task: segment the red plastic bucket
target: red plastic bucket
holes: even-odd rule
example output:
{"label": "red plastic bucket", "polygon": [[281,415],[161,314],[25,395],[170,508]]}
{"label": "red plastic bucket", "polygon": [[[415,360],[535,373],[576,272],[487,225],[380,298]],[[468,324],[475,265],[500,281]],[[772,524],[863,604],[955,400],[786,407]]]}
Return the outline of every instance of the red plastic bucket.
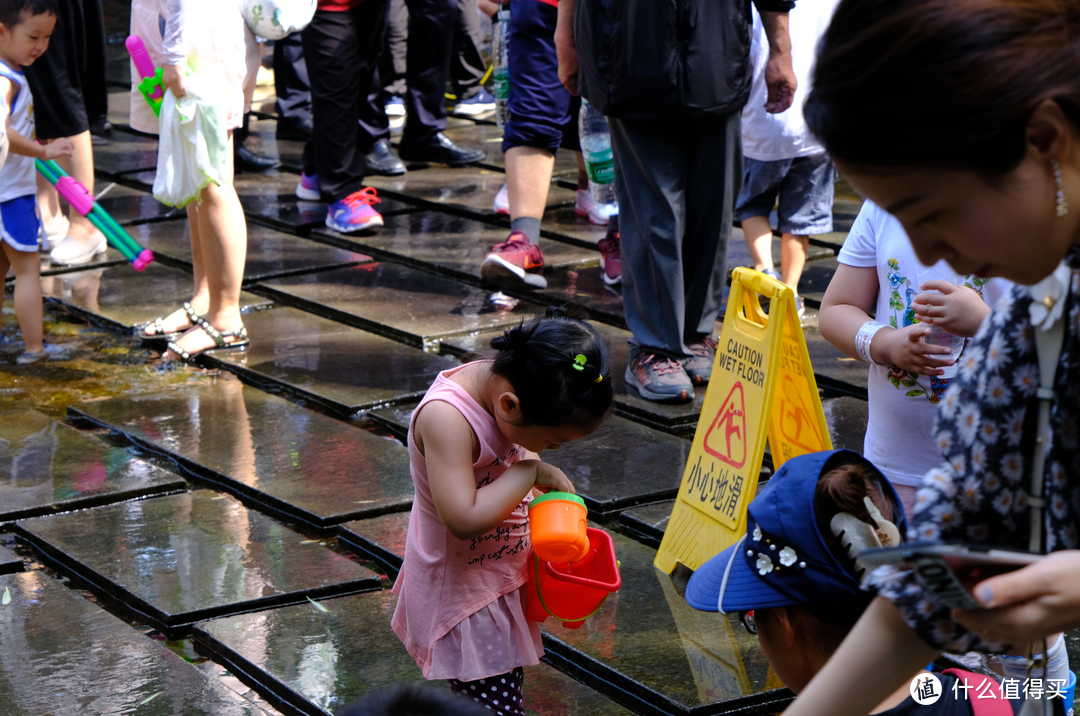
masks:
{"label": "red plastic bucket", "polygon": [[540,622],[552,615],[567,628],[576,629],[588,618],[597,612],[609,594],[618,590],[622,584],[612,538],[602,529],[588,528],[589,550],[583,559],[569,564],[552,564],[534,554],[528,573],[526,609],[527,618]]}

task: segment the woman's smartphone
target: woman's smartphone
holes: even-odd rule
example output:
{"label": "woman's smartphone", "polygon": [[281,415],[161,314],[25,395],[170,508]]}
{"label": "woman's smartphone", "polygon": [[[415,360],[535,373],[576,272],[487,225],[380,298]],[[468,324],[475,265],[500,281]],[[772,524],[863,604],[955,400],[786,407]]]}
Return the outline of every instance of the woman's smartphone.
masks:
{"label": "woman's smartphone", "polygon": [[1044,555],[1027,552],[1006,550],[984,546],[936,542],[915,542],[895,547],[866,550],[860,554],[860,561],[869,569],[889,565],[912,570],[924,588],[933,596],[934,600],[951,608],[966,609],[982,608],[971,594],[972,587],[987,578],[1019,569],[1040,560]]}

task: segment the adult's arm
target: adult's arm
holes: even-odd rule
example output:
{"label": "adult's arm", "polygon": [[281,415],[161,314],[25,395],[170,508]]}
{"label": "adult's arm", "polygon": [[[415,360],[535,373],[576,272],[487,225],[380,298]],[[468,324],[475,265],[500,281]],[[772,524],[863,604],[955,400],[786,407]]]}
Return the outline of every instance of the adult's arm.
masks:
{"label": "adult's arm", "polygon": [[578,82],[579,64],[573,25],[575,6],[575,0],[561,0],[558,4],[558,13],[557,24],[554,37],[558,61],[558,74],[560,80],[572,95],[579,96]]}
{"label": "adult's arm", "polygon": [[942,651],[925,643],[905,622],[898,611],[889,600],[879,597],[873,601],[839,648],[787,710],[784,716],[865,716],[921,668],[939,656]]}
{"label": "adult's arm", "polygon": [[[788,28],[788,13],[761,9],[759,4],[759,11],[770,50],[764,73],[768,94],[765,108],[768,113],[780,113],[786,110],[792,105],[797,87],[797,80],[792,66],[791,43]],[[561,6],[565,0],[560,1],[560,16],[562,11]]]}

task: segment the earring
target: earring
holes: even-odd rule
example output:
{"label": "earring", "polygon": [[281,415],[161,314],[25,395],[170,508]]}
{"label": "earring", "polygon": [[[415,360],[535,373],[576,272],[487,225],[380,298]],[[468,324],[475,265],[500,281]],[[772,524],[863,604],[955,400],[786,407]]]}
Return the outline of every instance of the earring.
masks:
{"label": "earring", "polygon": [[1055,157],[1050,160],[1054,176],[1056,187],[1056,214],[1058,218],[1064,218],[1068,213],[1068,206],[1063,191],[1062,179],[1061,174],[1060,165]]}

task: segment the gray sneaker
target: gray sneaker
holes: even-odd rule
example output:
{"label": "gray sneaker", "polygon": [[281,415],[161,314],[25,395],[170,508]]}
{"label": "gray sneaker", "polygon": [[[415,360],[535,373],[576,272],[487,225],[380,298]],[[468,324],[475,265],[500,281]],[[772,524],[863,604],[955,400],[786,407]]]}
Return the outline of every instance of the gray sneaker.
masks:
{"label": "gray sneaker", "polygon": [[628,385],[635,387],[646,400],[659,401],[685,402],[693,399],[694,395],[693,384],[680,362],[658,354],[645,352],[638,346],[631,345],[629,359],[625,374],[625,379]]}
{"label": "gray sneaker", "polygon": [[687,375],[694,385],[703,385],[709,382],[717,348],[717,342],[710,336],[704,336],[700,342],[693,343],[688,346],[693,353],[692,357],[685,358],[680,361]]}

